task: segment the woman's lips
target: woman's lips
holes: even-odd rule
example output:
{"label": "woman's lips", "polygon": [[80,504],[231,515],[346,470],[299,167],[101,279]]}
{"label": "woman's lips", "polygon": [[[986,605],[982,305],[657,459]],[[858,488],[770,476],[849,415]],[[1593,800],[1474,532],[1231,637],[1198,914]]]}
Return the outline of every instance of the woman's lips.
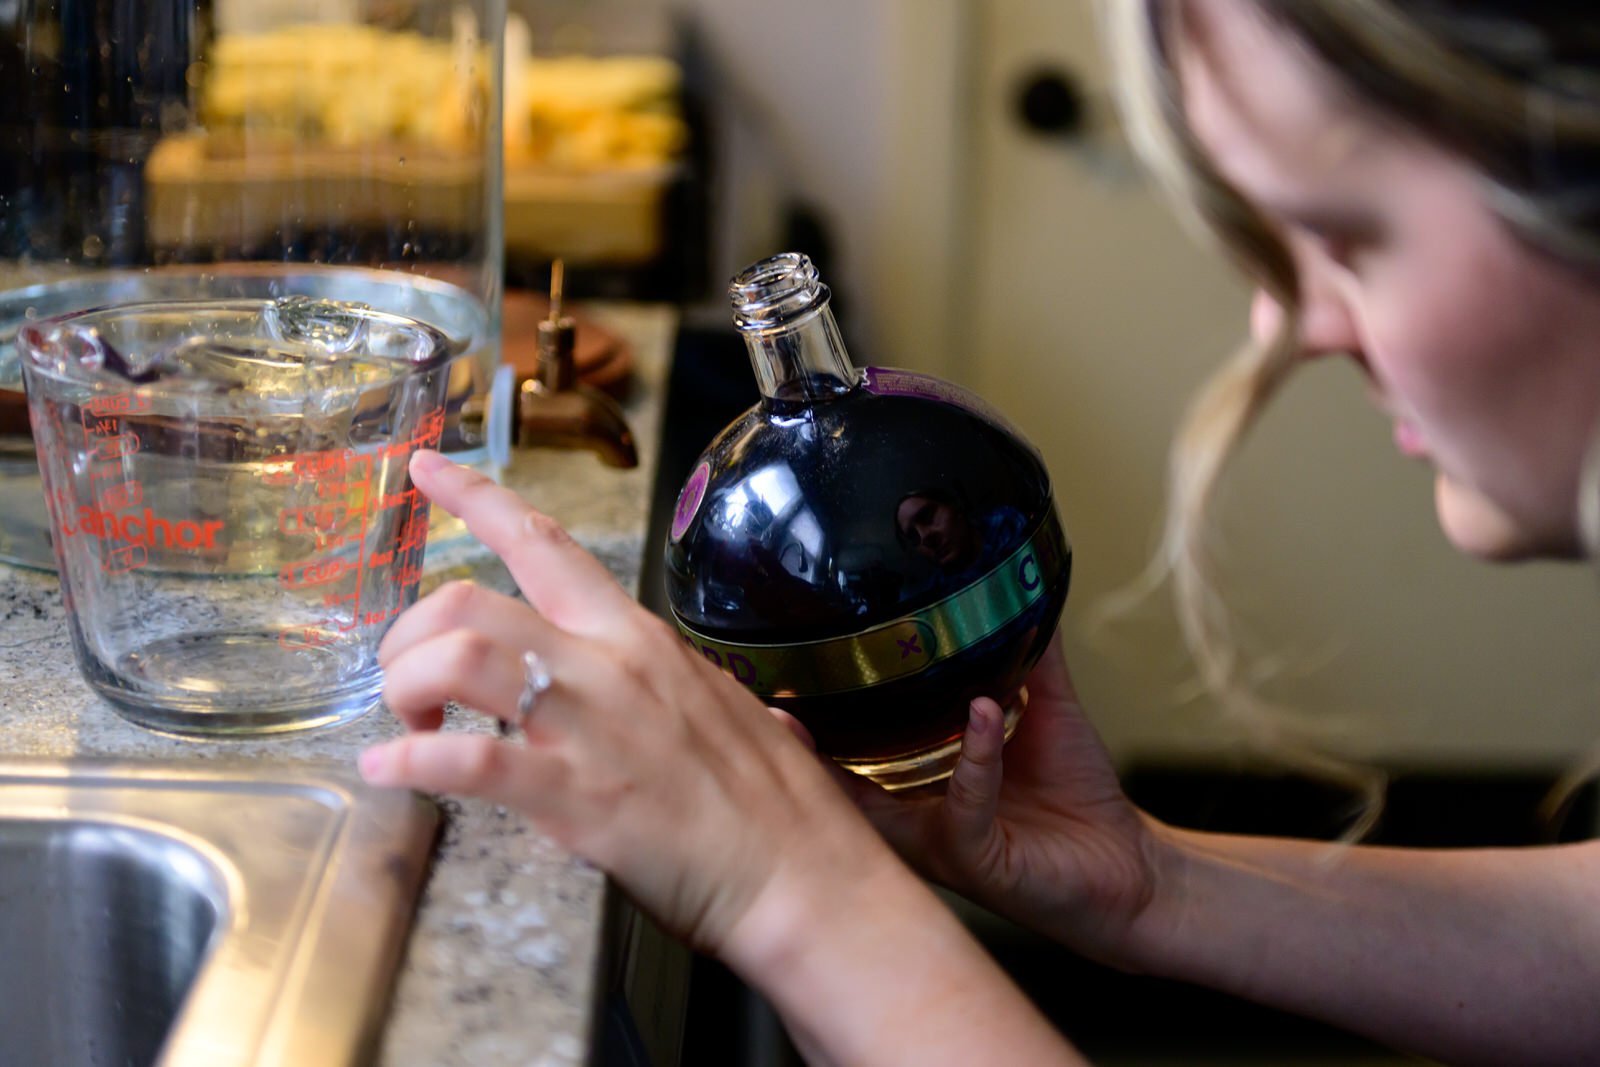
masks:
{"label": "woman's lips", "polygon": [[1397,420],[1394,425],[1394,442],[1399,451],[1405,456],[1415,458],[1426,458],[1428,454],[1427,446],[1419,429],[1409,422]]}

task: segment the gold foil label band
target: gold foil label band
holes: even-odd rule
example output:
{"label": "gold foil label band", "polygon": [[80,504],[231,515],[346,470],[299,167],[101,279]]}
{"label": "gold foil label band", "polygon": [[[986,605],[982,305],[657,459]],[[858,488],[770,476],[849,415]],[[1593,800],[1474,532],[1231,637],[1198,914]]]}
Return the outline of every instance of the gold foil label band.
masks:
{"label": "gold foil label band", "polygon": [[1053,503],[1030,537],[996,568],[967,587],[918,612],[849,636],[796,644],[745,644],[717,640],[696,632],[675,617],[679,629],[691,646],[759,695],[769,697],[795,696],[792,679],[805,678],[807,695],[847,692],[915,675],[994,634],[1048,594],[1066,567],[1070,551]]}

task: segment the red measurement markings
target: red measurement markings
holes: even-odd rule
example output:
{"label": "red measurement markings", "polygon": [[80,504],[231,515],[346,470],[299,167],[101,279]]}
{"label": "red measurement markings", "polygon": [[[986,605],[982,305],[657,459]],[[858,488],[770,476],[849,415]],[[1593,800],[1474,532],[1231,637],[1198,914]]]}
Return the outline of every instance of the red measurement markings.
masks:
{"label": "red measurement markings", "polygon": [[443,409],[437,409],[419,419],[416,431],[411,438],[386,445],[380,451],[381,459],[404,459],[419,449],[426,448],[436,448],[442,440],[445,417]]}
{"label": "red measurement markings", "polygon": [[356,628],[360,621],[360,596],[359,591],[348,593],[328,593],[323,598],[323,606],[331,612],[321,625],[327,630],[348,633]]}
{"label": "red measurement markings", "polygon": [[330,551],[350,546],[355,546],[359,549],[364,540],[364,532],[359,529],[350,533],[334,532],[318,533],[315,538],[314,549],[319,552]]}
{"label": "red measurement markings", "polygon": [[365,485],[371,480],[371,457],[348,449],[286,455],[274,460],[270,469],[261,476],[267,485],[284,486],[333,482]]}
{"label": "red measurement markings", "polygon": [[337,638],[318,626],[307,626],[307,627],[281,632],[278,638],[280,646],[289,650],[322,648],[336,643]]}
{"label": "red measurement markings", "polygon": [[148,551],[143,544],[123,544],[111,549],[105,553],[102,559],[102,567],[108,574],[124,574],[145,566],[148,561]]}
{"label": "red measurement markings", "polygon": [[428,503],[420,499],[413,504],[411,512],[403,519],[396,549],[396,553],[403,554],[419,550],[425,547],[428,528]]}
{"label": "red measurement markings", "polygon": [[343,526],[349,517],[350,509],[346,503],[326,503],[280,509],[278,524],[280,532],[288,536],[322,536]]}
{"label": "red measurement markings", "polygon": [[82,411],[91,417],[114,416],[142,413],[150,409],[150,400],[148,396],[137,394],[110,394],[92,397],[83,406]]}
{"label": "red measurement markings", "polygon": [[280,509],[278,523],[279,531],[287,536],[312,536],[317,551],[325,551],[351,543],[359,543],[361,539],[360,531],[348,535],[342,530],[351,518],[353,510],[346,501]]}
{"label": "red measurement markings", "polygon": [[271,461],[271,465],[259,476],[262,483],[267,486],[275,488],[282,488],[291,487],[300,483],[300,478],[296,471],[291,456]]}
{"label": "red measurement markings", "polygon": [[435,447],[441,442],[445,421],[445,413],[442,407],[432,411],[419,420],[417,434],[413,439],[418,447]]}
{"label": "red measurement markings", "polygon": [[113,417],[105,417],[91,418],[85,417],[83,421],[83,427],[87,435],[93,438],[106,438],[118,436],[122,433],[122,423],[120,419]]}
{"label": "red measurement markings", "polygon": [[363,615],[362,624],[369,626],[385,623],[399,615],[403,609],[398,605],[386,611],[378,611],[368,612]]}
{"label": "red measurement markings", "polygon": [[370,486],[366,480],[347,480],[343,481],[320,481],[316,483],[316,496],[324,500],[347,499],[352,509],[366,509]]}
{"label": "red measurement markings", "polygon": [[126,480],[119,466],[94,470],[90,472],[91,493],[98,508],[104,512],[139,506],[145,501],[142,484],[135,480]]}
{"label": "red measurement markings", "polygon": [[407,564],[394,572],[393,577],[394,583],[403,589],[419,583],[423,576],[423,567],[419,564]]}
{"label": "red measurement markings", "polygon": [[295,562],[283,567],[279,575],[279,583],[283,588],[293,590],[312,588],[331,584],[340,580],[348,573],[359,573],[361,564],[335,559],[317,559]]}
{"label": "red measurement markings", "polygon": [[114,436],[102,437],[96,440],[91,450],[91,459],[95,461],[106,462],[133,455],[140,450],[140,442],[136,435],[123,433]]}
{"label": "red measurement markings", "polygon": [[426,546],[427,525],[413,522],[407,524],[402,531],[400,539],[396,547],[396,554],[407,554],[421,550]]}
{"label": "red measurement markings", "polygon": [[414,488],[401,493],[381,495],[377,510],[385,510],[405,506],[415,506],[419,499],[419,492]]}
{"label": "red measurement markings", "polygon": [[88,532],[101,542],[101,566],[109,574],[124,574],[146,566],[155,537],[142,534],[158,527],[167,529],[170,541],[171,522],[155,517],[148,507],[142,516],[127,516],[124,511],[144,505],[145,495],[141,482],[126,477],[123,460],[141,451],[140,438],[127,430],[122,417],[147,412],[151,406],[148,395],[118,393],[92,397],[80,406],[79,417],[84,434],[85,459],[88,467],[88,495],[94,504],[60,510],[56,516],[58,529],[64,538]]}

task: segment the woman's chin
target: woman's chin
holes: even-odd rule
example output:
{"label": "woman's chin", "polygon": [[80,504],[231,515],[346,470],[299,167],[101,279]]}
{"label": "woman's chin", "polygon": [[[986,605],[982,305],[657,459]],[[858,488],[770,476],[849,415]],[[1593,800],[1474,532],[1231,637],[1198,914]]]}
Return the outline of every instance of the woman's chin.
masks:
{"label": "woman's chin", "polygon": [[1435,477],[1435,506],[1441,529],[1453,545],[1463,553],[1489,562],[1510,562],[1542,557],[1569,557],[1579,553],[1575,537],[1565,537],[1560,545],[1554,542],[1559,539],[1542,537],[1521,525],[1488,497],[1455,481],[1441,471]]}

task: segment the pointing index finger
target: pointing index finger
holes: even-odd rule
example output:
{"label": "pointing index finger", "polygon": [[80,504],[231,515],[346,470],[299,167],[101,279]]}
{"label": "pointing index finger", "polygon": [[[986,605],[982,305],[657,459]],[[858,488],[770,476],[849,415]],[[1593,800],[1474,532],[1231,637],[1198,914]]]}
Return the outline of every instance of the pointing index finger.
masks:
{"label": "pointing index finger", "polygon": [[517,494],[479,473],[452,462],[435,451],[423,450],[414,455],[409,466],[415,484],[431,501],[465,522],[468,530],[503,560],[530,604],[554,624],[580,634],[604,632],[619,618],[635,609],[634,602],[603,564],[576,543],[559,524],[526,504]]}

